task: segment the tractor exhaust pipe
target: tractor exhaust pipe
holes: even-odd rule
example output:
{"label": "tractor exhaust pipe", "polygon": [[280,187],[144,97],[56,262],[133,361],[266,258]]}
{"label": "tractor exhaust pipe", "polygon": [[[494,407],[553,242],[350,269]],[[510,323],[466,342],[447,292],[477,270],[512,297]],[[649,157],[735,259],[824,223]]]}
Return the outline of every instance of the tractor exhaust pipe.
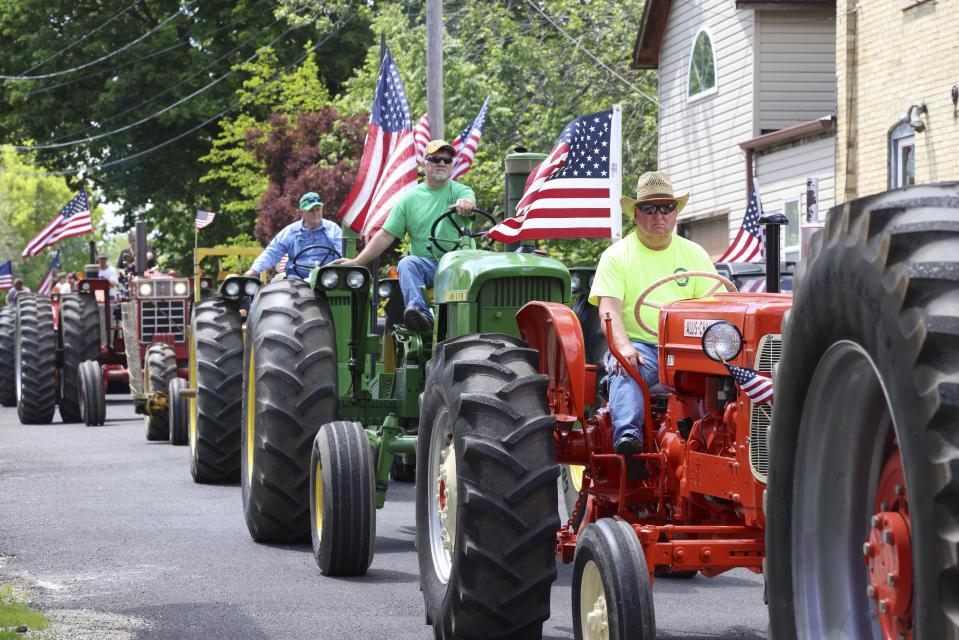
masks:
{"label": "tractor exhaust pipe", "polygon": [[146,254],[147,250],[146,239],[147,233],[146,222],[144,218],[144,212],[137,213],[137,219],[135,225],[135,241],[136,245],[135,262],[135,271],[136,275],[142,275],[146,269]]}
{"label": "tractor exhaust pipe", "polygon": [[789,223],[788,219],[782,212],[771,212],[760,216],[759,223],[766,226],[766,293],[780,293],[780,227]]}

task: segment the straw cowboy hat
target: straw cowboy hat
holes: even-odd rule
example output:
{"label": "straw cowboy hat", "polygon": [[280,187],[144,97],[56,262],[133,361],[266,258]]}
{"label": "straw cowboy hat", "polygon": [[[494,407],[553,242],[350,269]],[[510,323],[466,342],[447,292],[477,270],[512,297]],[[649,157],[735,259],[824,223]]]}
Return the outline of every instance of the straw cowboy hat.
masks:
{"label": "straw cowboy hat", "polygon": [[674,200],[676,204],[676,213],[681,212],[690,196],[689,192],[679,197],[674,195],[673,188],[668,176],[664,172],[655,171],[643,173],[638,179],[635,199],[623,196],[620,200],[623,214],[632,218],[636,204],[647,202],[666,200]]}

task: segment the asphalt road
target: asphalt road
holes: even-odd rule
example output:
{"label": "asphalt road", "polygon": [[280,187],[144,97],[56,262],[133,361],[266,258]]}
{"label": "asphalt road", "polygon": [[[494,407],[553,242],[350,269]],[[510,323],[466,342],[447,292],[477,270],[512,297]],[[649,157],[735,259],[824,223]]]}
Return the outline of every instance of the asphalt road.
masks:
{"label": "asphalt road", "polygon": [[[132,403],[122,396],[108,396],[107,424],[99,428],[76,425],[19,425],[15,409],[0,408],[0,581],[26,589],[35,605],[45,609],[55,625],[42,637],[73,640],[224,639],[346,639],[358,638],[427,639],[433,636],[424,622],[415,551],[412,484],[392,483],[385,509],[378,511],[376,555],[368,575],[359,579],[324,578],[314,563],[309,546],[262,545],[251,541],[243,519],[239,486],[205,486],[191,481],[188,448],[146,442],[142,419],[132,413]],[[656,580],[654,594],[659,639],[765,639],[767,611],[762,603],[762,577],[741,569],[712,579]],[[552,594],[552,617],[543,628],[545,639],[572,639],[569,566],[561,565]]]}

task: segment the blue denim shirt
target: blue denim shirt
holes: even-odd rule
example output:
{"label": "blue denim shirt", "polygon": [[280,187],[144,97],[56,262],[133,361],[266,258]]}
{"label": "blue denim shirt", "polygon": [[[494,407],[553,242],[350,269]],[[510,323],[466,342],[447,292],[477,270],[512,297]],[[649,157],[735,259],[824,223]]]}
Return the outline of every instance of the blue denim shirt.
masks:
{"label": "blue denim shirt", "polygon": [[303,248],[313,245],[319,245],[323,247],[332,247],[337,253],[327,253],[325,248],[315,248],[306,252],[298,258],[299,265],[321,266],[337,258],[342,250],[342,230],[337,223],[324,218],[320,226],[313,230],[304,228],[302,219],[293,222],[278,233],[263,252],[257,257],[252,266],[255,271],[260,272],[277,264],[286,253],[289,257],[286,267],[287,277],[305,277],[309,274],[302,267],[299,274],[294,272],[293,260]]}

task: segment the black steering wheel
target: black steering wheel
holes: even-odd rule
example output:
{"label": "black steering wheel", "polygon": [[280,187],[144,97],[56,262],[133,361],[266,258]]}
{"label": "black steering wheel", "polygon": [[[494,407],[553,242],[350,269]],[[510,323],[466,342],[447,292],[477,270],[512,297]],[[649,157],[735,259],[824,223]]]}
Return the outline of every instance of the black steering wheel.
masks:
{"label": "black steering wheel", "polygon": [[297,262],[297,259],[304,253],[309,250],[318,248],[325,250],[320,261],[319,261],[321,265],[325,263],[327,258],[331,254],[335,256],[335,259],[342,258],[341,253],[331,246],[315,244],[316,245],[310,245],[304,248],[297,253],[290,262],[295,272],[298,273],[301,269],[308,272],[313,269],[316,265],[302,265]]}
{"label": "black steering wheel", "polygon": [[[430,231],[428,250],[432,253],[434,247],[441,255],[460,248],[460,242],[462,238],[476,238],[484,236],[486,231],[473,232],[466,226],[461,227],[452,219],[452,215],[458,212],[452,207],[434,221]],[[450,224],[456,228],[459,235],[455,240],[436,237],[436,231],[440,223],[445,219],[449,220]],[[490,221],[493,226],[497,222],[489,212],[478,208],[471,209],[474,214],[479,214],[485,217]],[[488,250],[495,242],[491,237],[485,245],[479,248],[482,250]],[[446,249],[440,245],[443,242],[450,243],[452,248]]]}

